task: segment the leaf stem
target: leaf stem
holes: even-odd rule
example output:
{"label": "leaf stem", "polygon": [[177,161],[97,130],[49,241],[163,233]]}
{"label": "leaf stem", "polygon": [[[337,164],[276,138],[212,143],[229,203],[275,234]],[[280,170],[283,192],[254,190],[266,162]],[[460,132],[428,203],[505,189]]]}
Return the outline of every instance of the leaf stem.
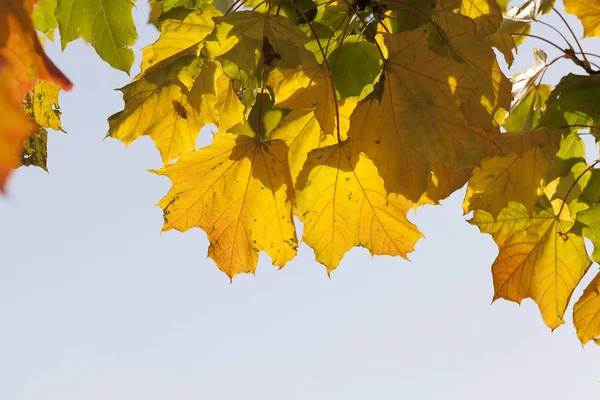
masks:
{"label": "leaf stem", "polygon": [[545,38],[536,35],[524,33],[510,33],[511,36],[520,36],[536,38],[537,39],[545,42],[551,45],[556,48],[563,53],[567,53],[564,49],[559,46],[551,41]]}
{"label": "leaf stem", "polygon": [[263,118],[262,112],[264,93],[264,87],[261,87],[259,103],[258,108],[258,114],[257,131],[255,139],[255,141],[260,142],[262,138],[261,128],[262,116]]}
{"label": "leaf stem", "polygon": [[224,14],[225,15],[229,14],[240,2],[242,0],[237,0],[232,3],[232,4],[226,11]]}
{"label": "leaf stem", "polygon": [[340,41],[336,54],[336,55],[333,66],[332,67],[332,71],[334,71],[337,65],[341,51],[346,35],[351,24],[352,20],[350,19],[343,32]]}
{"label": "leaf stem", "polygon": [[567,55],[563,54],[562,55],[557,57],[551,61],[552,62],[546,64],[541,72],[540,78],[538,81],[538,85],[541,84],[542,81],[546,73],[546,72],[549,68],[551,66],[558,61],[562,59],[567,57]]}
{"label": "leaf stem", "polygon": [[569,24],[564,17],[556,8],[552,7],[552,10],[558,15],[572,35],[575,40],[578,47],[584,59],[584,63],[589,64],[589,62],[586,57],[585,53],[582,47],[580,42],[575,34]]}
{"label": "leaf stem", "polygon": [[[340,22],[333,31],[332,35],[329,37],[325,47],[325,53],[328,54],[329,50],[330,42],[331,44],[333,37],[334,39],[335,34],[345,21],[345,18],[340,21]],[[344,32],[347,30],[350,25],[352,21],[352,19],[350,18],[346,27],[344,30]],[[318,38],[314,38],[317,40],[318,40]]]}
{"label": "leaf stem", "polygon": [[570,125],[565,125],[558,128],[558,129],[577,128],[586,128],[591,129],[600,130],[600,126],[591,125],[581,124],[572,124]]}
{"label": "leaf stem", "polygon": [[600,70],[593,70],[590,65],[589,61],[585,60],[585,61],[580,60],[576,55],[577,53],[571,48],[563,49],[551,41],[542,37],[536,35],[521,33],[511,33],[510,36],[522,36],[535,38],[539,40],[543,41],[553,46],[558,49],[568,58],[574,63],[584,69],[588,74],[593,75],[600,74]]}
{"label": "leaf stem", "polygon": [[540,20],[534,19],[533,21],[548,27],[558,33],[563,39],[570,49],[574,49],[572,45],[560,30],[559,30],[555,27],[545,22]]}
{"label": "leaf stem", "polygon": [[333,93],[334,102],[335,106],[336,118],[336,130],[338,143],[342,142],[341,138],[340,129],[340,118],[335,85],[333,80],[333,76],[328,64],[327,57],[315,31],[314,28],[304,12],[304,11],[297,6],[296,3],[293,3],[296,9],[302,16],[305,21],[309,27],[312,33],[315,38],[321,53],[323,57],[323,62],[328,75]]}

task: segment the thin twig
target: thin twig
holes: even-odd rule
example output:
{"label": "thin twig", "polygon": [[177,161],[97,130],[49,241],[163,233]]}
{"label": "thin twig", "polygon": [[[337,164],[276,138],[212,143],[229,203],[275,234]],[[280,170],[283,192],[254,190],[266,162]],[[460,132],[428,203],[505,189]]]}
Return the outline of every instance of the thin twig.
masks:
{"label": "thin twig", "polygon": [[578,47],[583,56],[584,60],[584,62],[589,63],[587,59],[584,51],[582,47],[580,42],[568,23],[561,13],[553,7],[552,9],[560,18],[566,26],[575,40]]}
{"label": "thin twig", "polygon": [[591,125],[579,124],[572,124],[570,125],[565,125],[558,128],[558,129],[577,128],[586,128],[591,129],[600,130],[600,126]]}
{"label": "thin twig", "polygon": [[552,29],[556,32],[561,36],[568,46],[569,48],[574,50],[572,45],[567,39],[562,32],[555,27],[545,22],[540,20],[534,19],[533,21],[548,27]]}
{"label": "thin twig", "polygon": [[520,36],[536,38],[537,39],[545,42],[553,46],[563,53],[567,53],[565,50],[551,41],[542,37],[535,35],[523,33],[510,33],[511,36]]}
{"label": "thin twig", "polygon": [[315,31],[314,28],[306,16],[303,10],[301,9],[294,3],[296,9],[302,16],[305,21],[309,27],[314,37],[317,38],[316,42],[323,56],[323,60],[329,79],[331,83],[331,88],[332,88],[335,107],[336,117],[336,127],[338,143],[342,142],[341,138],[340,129],[340,120],[339,109],[337,101],[336,90],[335,85],[333,80],[333,76],[328,64],[327,57]]}

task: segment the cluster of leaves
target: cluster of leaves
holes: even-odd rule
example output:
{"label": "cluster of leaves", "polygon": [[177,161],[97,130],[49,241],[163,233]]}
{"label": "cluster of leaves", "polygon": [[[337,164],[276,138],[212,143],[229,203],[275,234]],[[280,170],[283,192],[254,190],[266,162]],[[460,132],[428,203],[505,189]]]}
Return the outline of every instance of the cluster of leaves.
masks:
{"label": "cluster of leaves", "polygon": [[[495,297],[517,302],[530,297],[538,304],[545,323],[553,329],[561,325],[572,294],[591,264],[583,242],[586,236],[597,246],[591,258],[600,262],[600,171],[594,167],[599,161],[588,164],[581,134],[600,134],[600,73],[577,38],[565,48],[538,37],[561,51],[561,56],[549,62],[543,50],[536,50],[531,68],[508,79],[501,70],[494,47],[511,66],[517,46],[530,34],[531,24],[553,10],[553,0],[529,0],[512,9],[502,0],[237,0],[230,4],[205,0],[154,0],[150,20],[161,31],[158,41],[144,49],[140,73],[123,89],[124,110],[110,117],[108,135],[128,144],[141,136],[150,135],[161,155],[164,167],[154,172],[171,178],[172,189],[159,203],[164,212],[164,230],[202,228],[210,240],[209,255],[231,279],[238,273],[254,273],[260,251],[267,253],[275,266],[282,267],[297,254],[296,216],[304,226],[302,240],[314,250],[316,259],[332,272],[349,249],[360,245],[374,254],[407,257],[422,235],[406,217],[408,211],[424,204],[436,204],[467,183],[464,213],[474,212],[470,222],[492,236],[500,251],[492,267]],[[51,38],[58,28],[63,46],[79,37],[91,42],[101,57],[114,67],[128,72],[134,58],[130,48],[136,39],[129,0],[41,0],[32,15],[37,28]],[[6,14],[14,20],[5,33],[0,23],[0,104],[8,99],[6,88],[18,59],[16,43],[2,42],[4,36],[37,42],[25,49],[28,57],[41,57],[46,67],[28,75],[26,88],[16,93],[19,103],[39,78],[69,87],[68,81],[43,56],[26,12],[31,12],[31,0],[9,0]],[[581,343],[600,339],[600,275],[596,276],[574,306],[574,322]],[[39,127],[57,128],[57,86],[38,86],[25,97],[25,108]],[[565,11],[579,16],[586,36],[600,36],[600,8],[597,0],[564,0]],[[555,88],[540,82],[545,70],[561,58],[571,59],[583,74],[565,76]],[[196,149],[197,135],[206,124],[217,127],[210,145]],[[7,130],[0,124],[0,145]],[[26,152],[37,146],[33,135]]]}

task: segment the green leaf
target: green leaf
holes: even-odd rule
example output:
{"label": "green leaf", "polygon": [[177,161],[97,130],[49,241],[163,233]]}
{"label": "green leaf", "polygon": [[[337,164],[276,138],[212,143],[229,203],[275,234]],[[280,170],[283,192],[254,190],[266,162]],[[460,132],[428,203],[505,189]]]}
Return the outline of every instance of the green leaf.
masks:
{"label": "green leaf", "polygon": [[590,239],[594,245],[594,249],[592,256],[593,261],[600,262],[600,204],[597,204],[592,207],[579,213],[577,218],[579,222],[583,223],[585,226],[582,231],[584,236]]}
{"label": "green leaf", "polygon": [[[569,125],[598,125],[600,122],[600,75],[581,75],[569,74],[561,80],[552,92],[547,102],[547,112],[542,124],[549,127],[561,127]],[[578,130],[583,129],[583,127],[573,127],[572,130]]]}
{"label": "green leaf", "polygon": [[35,9],[32,17],[34,24],[35,28],[39,31],[45,34],[50,40],[54,40],[54,30],[58,27],[58,23],[55,16],[55,13],[57,5],[57,0],[40,0]]}
{"label": "green leaf", "polygon": [[56,11],[56,17],[61,35],[61,44],[64,49],[69,42],[81,38],[91,43],[101,58],[107,62],[116,69],[129,72],[135,57],[131,48],[137,39],[137,35],[132,15],[133,0],[58,0]]}
{"label": "green leaf", "polygon": [[363,98],[373,90],[373,85],[381,70],[381,60],[376,46],[372,43],[366,41],[356,42],[354,37],[349,37],[338,50],[329,55],[328,59],[328,63],[333,72],[333,79],[337,90],[342,98],[354,96],[359,96]]}
{"label": "green leaf", "polygon": [[551,85],[542,84],[540,85],[533,85],[530,89],[527,94],[516,106],[510,113],[503,126],[506,130],[510,132],[533,129],[540,127],[540,122],[545,115],[546,105],[546,101],[551,91]]}
{"label": "green leaf", "polygon": [[553,180],[558,177],[562,177],[568,175],[576,164],[586,162],[586,153],[585,146],[582,139],[576,133],[572,133],[561,140],[559,151],[557,153],[554,158],[554,166],[548,177],[549,181]]}

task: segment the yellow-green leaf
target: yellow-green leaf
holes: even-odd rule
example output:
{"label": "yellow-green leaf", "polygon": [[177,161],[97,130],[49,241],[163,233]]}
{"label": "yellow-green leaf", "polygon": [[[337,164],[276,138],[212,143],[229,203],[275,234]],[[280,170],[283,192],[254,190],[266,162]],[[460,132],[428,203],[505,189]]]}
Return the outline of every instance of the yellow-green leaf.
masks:
{"label": "yellow-green leaf", "polygon": [[526,298],[532,298],[539,307],[545,324],[553,330],[564,323],[563,316],[575,288],[592,263],[586,252],[583,238],[570,232],[574,222],[567,207],[558,199],[553,201],[551,208],[538,211],[530,218],[528,210],[521,204],[512,202],[501,212],[496,221],[488,212],[477,210],[470,222],[478,226],[482,232],[491,234],[499,248],[499,254],[493,264],[492,269],[495,290],[494,299],[501,298],[519,303]]}
{"label": "yellow-green leaf", "polygon": [[125,0],[59,0],[56,9],[56,17],[61,35],[61,43],[64,50],[68,43],[81,37],[91,43],[101,58],[117,69],[128,72],[134,60],[134,54],[131,48],[137,39],[137,34],[133,20],[132,13],[133,1]]}
{"label": "yellow-green leaf", "polygon": [[537,128],[541,126],[541,122],[544,117],[546,109],[546,102],[551,92],[552,88],[550,85],[542,84],[539,85],[535,84],[529,88],[525,96],[512,110],[502,125],[508,132],[512,132]]}

